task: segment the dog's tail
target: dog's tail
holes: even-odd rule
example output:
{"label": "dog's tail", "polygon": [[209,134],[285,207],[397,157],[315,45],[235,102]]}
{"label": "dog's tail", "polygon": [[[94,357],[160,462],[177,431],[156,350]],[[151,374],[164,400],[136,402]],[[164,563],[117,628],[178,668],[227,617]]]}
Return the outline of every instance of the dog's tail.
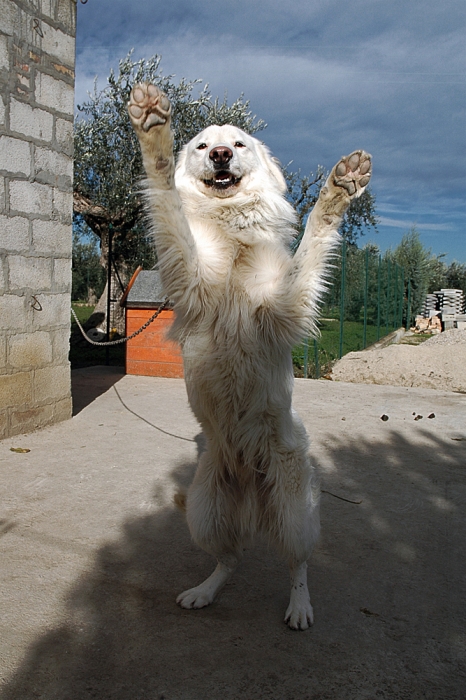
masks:
{"label": "dog's tail", "polygon": [[174,499],[173,499],[175,504],[182,512],[186,512],[186,502],[187,496],[185,492],[178,492],[174,494]]}

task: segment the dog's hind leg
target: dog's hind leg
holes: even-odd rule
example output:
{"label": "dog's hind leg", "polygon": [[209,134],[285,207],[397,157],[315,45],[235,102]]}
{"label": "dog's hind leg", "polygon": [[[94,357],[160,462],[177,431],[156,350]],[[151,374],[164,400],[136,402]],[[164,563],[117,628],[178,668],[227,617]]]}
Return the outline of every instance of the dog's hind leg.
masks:
{"label": "dog's hind leg", "polygon": [[231,554],[224,554],[217,558],[217,565],[214,571],[206,580],[196,587],[186,590],[177,597],[176,601],[181,607],[186,608],[195,609],[204,607],[212,603],[218,594],[235,570],[239,561],[235,555]]}
{"label": "dog's hind leg", "polygon": [[314,619],[313,614],[313,610],[310,599],[307,582],[307,562],[304,562],[290,566],[290,575],[291,589],[290,602],[285,614],[284,620],[291,629],[304,630],[313,624]]}
{"label": "dog's hind leg", "polygon": [[211,604],[235,570],[242,556],[242,550],[236,506],[232,491],[219,474],[216,463],[206,451],[202,456],[194,479],[188,493],[186,505],[186,516],[191,535],[195,543],[207,552],[216,557],[217,565],[213,573],[201,584],[182,593],[177,598],[177,603],[183,608],[200,608]]}
{"label": "dog's hind leg", "polygon": [[282,462],[282,472],[278,477],[275,487],[270,491],[270,500],[268,505],[266,526],[270,537],[290,566],[291,589],[289,606],[286,611],[284,620],[291,629],[304,630],[313,624],[313,610],[310,600],[307,579],[307,561],[311,555],[320,530],[319,513],[319,490],[308,455],[290,455],[289,459]]}

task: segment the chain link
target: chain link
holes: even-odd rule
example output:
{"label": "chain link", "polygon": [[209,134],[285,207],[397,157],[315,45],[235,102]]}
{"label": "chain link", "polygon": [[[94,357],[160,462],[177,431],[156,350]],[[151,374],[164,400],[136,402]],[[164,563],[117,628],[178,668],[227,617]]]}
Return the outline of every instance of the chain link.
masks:
{"label": "chain link", "polygon": [[159,307],[150,319],[136,331],[129,336],[112,341],[101,342],[90,339],[80,322],[73,308],[70,309],[80,330],[84,338],[91,344],[99,347],[116,345],[124,343],[134,338],[146,329],[158,316],[167,306],[170,298],[166,296]]}

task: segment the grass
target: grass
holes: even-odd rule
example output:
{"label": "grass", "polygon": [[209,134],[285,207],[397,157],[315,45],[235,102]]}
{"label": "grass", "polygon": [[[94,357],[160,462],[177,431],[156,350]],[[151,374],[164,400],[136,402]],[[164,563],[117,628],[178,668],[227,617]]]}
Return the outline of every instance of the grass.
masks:
{"label": "grass", "polygon": [[[333,363],[337,360],[339,355],[340,321],[336,319],[322,319],[319,324],[321,335],[317,340],[317,347],[319,367],[319,376],[326,376],[330,371]],[[345,321],[343,325],[343,338],[342,355],[355,351],[362,350],[364,345],[363,341],[364,327],[362,322]],[[293,348],[292,354],[295,376],[300,377],[304,376],[304,355],[305,351],[304,343]],[[316,351],[314,342],[311,338],[308,349],[308,377],[317,377],[316,366]],[[377,327],[368,324],[366,328],[366,347],[377,341]],[[380,329],[380,337],[385,336],[385,328]]]}
{"label": "grass", "polygon": [[432,334],[421,333],[414,335],[406,335],[401,339],[400,344],[413,345],[417,346],[429,339],[433,337]]}
{"label": "grass", "polygon": [[[105,347],[100,347],[92,345],[84,339],[79,329],[73,316],[72,317],[69,360],[73,369],[106,364],[107,352]],[[108,348],[108,364],[112,366],[125,366],[125,344],[115,345]],[[89,306],[78,303],[72,303],[72,306],[81,324],[84,324],[89,318],[94,310],[94,306]]]}

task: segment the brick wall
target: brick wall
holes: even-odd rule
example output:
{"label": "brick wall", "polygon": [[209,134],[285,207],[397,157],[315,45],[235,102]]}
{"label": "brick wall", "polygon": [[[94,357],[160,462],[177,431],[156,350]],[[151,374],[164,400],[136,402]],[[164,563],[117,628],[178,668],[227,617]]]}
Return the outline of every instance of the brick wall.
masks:
{"label": "brick wall", "polygon": [[69,350],[72,232],[72,170],[76,1],[72,0],[0,0],[0,438],[24,432],[71,417]]}

